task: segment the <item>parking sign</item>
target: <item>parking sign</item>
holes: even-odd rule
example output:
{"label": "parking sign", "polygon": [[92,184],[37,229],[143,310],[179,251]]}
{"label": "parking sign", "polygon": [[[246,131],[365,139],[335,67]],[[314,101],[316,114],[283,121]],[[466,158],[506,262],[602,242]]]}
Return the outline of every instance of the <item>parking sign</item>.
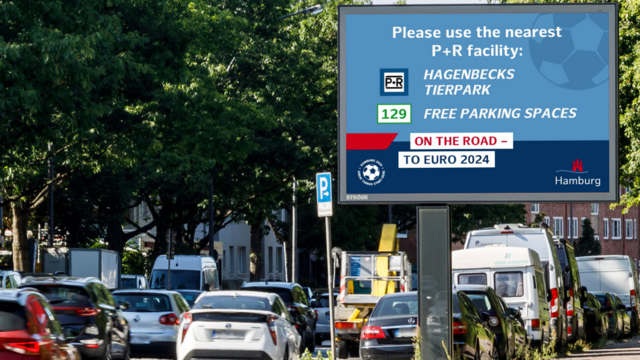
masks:
{"label": "parking sign", "polygon": [[333,212],[332,206],[331,183],[331,173],[317,173],[316,176],[317,193],[318,215],[320,217],[328,217],[332,216]]}

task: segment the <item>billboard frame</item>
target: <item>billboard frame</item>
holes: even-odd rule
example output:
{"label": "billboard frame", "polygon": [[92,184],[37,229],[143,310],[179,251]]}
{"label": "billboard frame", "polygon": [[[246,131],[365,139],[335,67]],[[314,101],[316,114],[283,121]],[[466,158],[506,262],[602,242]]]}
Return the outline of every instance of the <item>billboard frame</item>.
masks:
{"label": "billboard frame", "polygon": [[[370,6],[348,5],[340,5],[338,9],[338,170],[338,204],[432,204],[457,203],[480,204],[484,203],[569,202],[619,202],[618,139],[619,120],[618,111],[618,46],[619,32],[618,21],[619,3],[587,3],[587,4],[489,4],[471,5],[467,4],[449,5],[374,5]],[[346,118],[346,31],[345,27],[347,15],[381,15],[426,14],[494,14],[547,13],[609,13],[609,175],[609,191],[600,193],[579,192],[563,193],[430,193],[387,193],[383,194],[363,193],[347,193]]]}

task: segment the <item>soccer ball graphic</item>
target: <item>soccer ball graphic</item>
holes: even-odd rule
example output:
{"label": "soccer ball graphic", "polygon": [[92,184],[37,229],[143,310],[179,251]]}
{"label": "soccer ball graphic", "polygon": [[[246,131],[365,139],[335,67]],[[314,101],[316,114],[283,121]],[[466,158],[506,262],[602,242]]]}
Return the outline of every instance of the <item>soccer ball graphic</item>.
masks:
{"label": "soccer ball graphic", "polygon": [[609,37],[608,26],[608,14],[604,13],[577,14],[573,13],[559,13],[557,14],[545,14],[538,16],[533,25],[533,29],[548,29],[560,27],[562,37],[545,38],[539,37],[531,38],[529,42],[531,57],[535,66],[545,78],[554,84],[567,89],[578,90],[590,89],[605,82],[608,78],[609,67],[608,60]]}
{"label": "soccer ball graphic", "polygon": [[378,166],[374,164],[367,164],[364,168],[362,172],[363,177],[370,181],[374,181],[378,178],[380,177],[380,171]]}

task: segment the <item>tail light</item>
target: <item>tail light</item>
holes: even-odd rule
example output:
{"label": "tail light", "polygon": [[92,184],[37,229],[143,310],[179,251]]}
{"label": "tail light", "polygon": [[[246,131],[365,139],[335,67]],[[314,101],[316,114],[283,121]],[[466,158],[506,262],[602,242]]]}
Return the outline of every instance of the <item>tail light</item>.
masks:
{"label": "tail light", "polygon": [[490,316],[488,322],[489,325],[493,327],[498,326],[500,322],[499,321],[498,317],[494,316]]}
{"label": "tail light", "polygon": [[338,329],[356,329],[357,327],[357,323],[349,322],[336,322],[335,324],[335,328]]}
{"label": "tail light", "polygon": [[463,335],[467,333],[467,325],[462,321],[453,321],[453,334],[456,335]]}
{"label": "tail light", "polygon": [[532,319],[531,322],[531,326],[532,330],[539,330],[540,328],[540,319]]}
{"label": "tail light", "polygon": [[552,298],[550,303],[551,309],[551,318],[558,318],[559,306],[559,302],[557,289],[553,288],[555,289],[551,289]]}
{"label": "tail light", "polygon": [[636,301],[635,297],[636,293],[635,289],[631,290],[630,289],[631,306],[633,310],[636,310]]}
{"label": "tail light", "polygon": [[361,339],[372,339],[385,338],[385,336],[384,332],[381,327],[375,326],[364,326],[361,331]]}
{"label": "tail light", "polygon": [[573,326],[569,325],[567,327],[567,332],[568,336],[571,336],[572,334],[572,327]]}
{"label": "tail light", "polygon": [[511,231],[502,231],[499,233],[504,234],[512,234],[515,232]]}
{"label": "tail light", "polygon": [[611,311],[608,311],[607,313],[607,317],[610,318],[612,317],[613,313],[612,309]]}
{"label": "tail light", "polygon": [[569,297],[570,299],[567,305],[567,316],[573,316],[573,289],[569,289],[568,294],[569,292]]}
{"label": "tail light", "polygon": [[40,349],[39,342],[35,341],[29,341],[27,342],[7,343],[3,345],[6,349],[22,355],[39,355]]}
{"label": "tail light", "polygon": [[276,327],[275,323],[277,320],[277,316],[273,315],[268,315],[267,320],[267,325],[274,345],[277,345],[277,340]]}
{"label": "tail light", "polygon": [[316,310],[314,310],[315,314],[315,321],[318,321],[318,311]]}
{"label": "tail light", "polygon": [[186,334],[190,325],[192,322],[192,314],[188,312],[187,312],[183,314],[183,326],[182,337],[181,341],[183,342]]}
{"label": "tail light", "polygon": [[54,312],[55,311],[74,312],[74,315],[79,316],[85,317],[92,316],[96,316],[100,311],[100,309],[93,308],[91,307],[53,307]]}
{"label": "tail light", "polygon": [[181,324],[179,318],[173,313],[169,313],[171,314],[166,314],[161,316],[159,319],[160,324],[165,325],[177,325]]}

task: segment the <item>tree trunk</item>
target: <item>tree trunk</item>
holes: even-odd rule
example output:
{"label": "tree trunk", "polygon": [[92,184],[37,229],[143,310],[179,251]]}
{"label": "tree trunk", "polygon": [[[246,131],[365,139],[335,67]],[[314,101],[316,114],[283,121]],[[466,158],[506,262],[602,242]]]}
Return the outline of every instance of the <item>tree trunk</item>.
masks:
{"label": "tree trunk", "polygon": [[[29,256],[27,232],[28,212],[22,208],[24,202],[20,201],[17,201],[12,203],[13,221],[12,227],[13,235],[13,243],[12,247],[13,255],[14,271],[20,271],[31,272],[30,265]],[[51,228],[49,231],[53,231]]]}
{"label": "tree trunk", "polygon": [[121,225],[116,222],[111,222],[107,228],[107,234],[106,238],[108,245],[108,249],[116,251],[122,254],[125,246],[128,239],[126,238]]}
{"label": "tree trunk", "polygon": [[263,265],[262,246],[263,238],[263,234],[262,230],[261,225],[251,225],[250,230],[250,281],[260,281]]}

